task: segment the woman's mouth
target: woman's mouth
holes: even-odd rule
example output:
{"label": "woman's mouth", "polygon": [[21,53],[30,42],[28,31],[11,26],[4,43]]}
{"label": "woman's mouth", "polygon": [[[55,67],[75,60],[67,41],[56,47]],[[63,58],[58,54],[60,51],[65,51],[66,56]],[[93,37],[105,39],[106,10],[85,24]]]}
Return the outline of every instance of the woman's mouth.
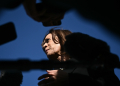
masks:
{"label": "woman's mouth", "polygon": [[45,52],[47,53],[49,49],[46,49]]}

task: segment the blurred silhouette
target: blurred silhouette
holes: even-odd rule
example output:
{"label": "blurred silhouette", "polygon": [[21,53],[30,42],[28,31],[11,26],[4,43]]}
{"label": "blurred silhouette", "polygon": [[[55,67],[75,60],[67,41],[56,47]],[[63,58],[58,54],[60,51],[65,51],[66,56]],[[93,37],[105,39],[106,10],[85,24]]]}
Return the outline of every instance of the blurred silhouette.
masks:
{"label": "blurred silhouette", "polygon": [[[77,33],[73,33],[67,36],[66,37],[66,41],[64,47],[65,47],[65,51],[72,57],[70,58],[73,58],[82,63],[84,64],[82,66],[87,68],[89,73],[92,78],[97,80],[97,81],[101,80],[99,81],[105,86],[119,86],[120,84],[120,82],[118,78],[115,74],[114,72],[114,68],[120,68],[120,64],[118,56],[110,52],[110,48],[107,44],[107,43],[103,41],[92,37],[86,34],[83,34],[79,32]],[[78,74],[75,76],[79,76]]]}
{"label": "blurred silhouette", "polygon": [[36,3],[36,0],[30,0],[32,1],[28,0],[25,0],[23,3],[23,5],[28,16],[29,16],[36,21],[41,22],[42,22],[43,26],[54,26],[61,25],[61,18],[62,20],[66,11],[62,9],[58,8],[56,8],[56,7],[49,4],[41,3]]}
{"label": "blurred silhouette", "polygon": [[[106,27],[107,27],[106,29],[111,32],[120,37],[120,31],[119,27],[120,28],[119,24],[120,16],[119,17],[120,13],[120,1],[118,0],[108,0],[110,1],[104,0],[100,1],[92,0],[93,1],[85,0],[87,1],[81,0],[73,0],[75,1],[71,0],[42,0],[42,3],[37,6],[39,4],[35,4],[35,0],[32,0],[31,3],[32,3],[33,1],[34,5],[32,5],[32,7],[38,9],[36,8],[40,8],[38,12],[38,10],[34,10],[33,14],[35,11],[37,13],[33,16],[38,16],[38,13],[41,18],[37,17],[37,19],[36,19],[31,16],[34,20],[38,21],[42,20],[40,21],[45,21],[47,22],[42,24],[45,26],[52,26],[57,25],[52,22],[49,22],[55,20],[49,17],[53,17],[59,15],[57,14],[53,14],[52,11],[56,12],[56,10],[60,12],[62,10],[61,14],[63,11],[63,15],[64,17],[64,12],[66,12],[71,9],[73,8],[77,10],[79,14],[83,16],[83,17],[87,19],[96,21],[102,24]],[[27,4],[30,1],[24,0],[26,1],[26,7],[29,8],[30,8]],[[48,9],[51,15],[48,14]],[[29,15],[32,14],[32,12],[29,14],[28,12],[28,16]],[[46,12],[45,8],[44,10],[45,7],[47,10]],[[26,10],[27,13],[27,11],[29,12],[29,10]],[[40,11],[41,11],[40,15],[39,12]]]}
{"label": "blurred silhouette", "polygon": [[79,15],[83,15],[81,16],[89,20],[93,20],[98,22],[105,26],[107,30],[113,33],[117,36],[120,37],[120,26],[119,24],[120,18],[119,14],[120,16],[120,1],[118,0],[108,0],[110,1],[106,0],[97,1],[95,0],[42,0],[42,3],[44,3],[48,5],[50,4],[51,5],[55,6],[57,8],[68,10],[73,8],[77,10]]}
{"label": "blurred silhouette", "polygon": [[65,47],[65,51],[72,57],[78,60],[79,61],[84,63],[85,62],[90,62],[94,64],[95,61],[98,65],[99,63],[102,64],[100,63],[104,64],[104,67],[111,68],[120,68],[120,66],[119,57],[116,55],[110,52],[110,48],[108,44],[105,42],[99,39],[94,38],[86,34],[84,34],[79,32],[77,33],[73,33],[67,36],[66,37],[66,41],[64,47]]}
{"label": "blurred silhouette", "polygon": [[52,67],[54,66],[58,68],[59,67],[65,67],[63,66],[68,65],[72,64],[73,65],[74,64],[75,65],[79,63],[71,62],[64,63],[60,62],[62,63],[54,61],[49,60],[51,61],[47,60],[33,61],[28,60],[30,59],[21,59],[16,61],[14,60],[1,60],[0,63],[1,67],[0,65],[0,70],[14,70],[27,71],[35,69],[45,70],[50,69],[54,68]]}
{"label": "blurred silhouette", "polygon": [[[63,19],[64,18],[64,14],[65,14],[66,10],[63,10],[59,8],[56,8],[57,7],[51,6],[51,5],[47,5],[42,3],[38,3],[38,4],[36,4],[37,7],[36,7],[39,12],[41,10],[41,7],[42,9],[46,9],[46,12],[44,13],[44,15],[42,15],[39,18],[41,18],[41,19],[43,21],[42,24],[43,24],[43,26],[58,26],[58,25],[61,25],[61,19]],[[44,19],[44,18],[46,18]],[[45,19],[47,19],[45,20]]]}
{"label": "blurred silhouette", "polygon": [[2,71],[0,77],[0,86],[21,86],[19,85],[23,83],[22,82],[23,76],[21,71],[15,70],[5,70],[7,71]]}
{"label": "blurred silhouette", "polygon": [[[108,0],[110,1],[104,0],[99,1],[93,0],[92,1],[86,0],[68,0],[42,0],[42,3],[38,5],[37,3],[36,5],[36,0],[5,0],[1,0],[0,3],[1,8],[15,8],[21,4],[22,2],[24,6],[27,14],[32,18],[37,21],[42,22],[44,26],[49,26],[60,25],[61,23],[61,19],[63,19],[64,15],[64,13],[73,8],[77,10],[79,14],[80,15],[81,15],[85,18],[89,20],[93,20],[98,22],[104,25],[108,31],[112,32],[116,36],[119,38],[120,36],[120,27],[119,23],[120,19],[120,1],[118,0]],[[55,13],[56,11],[56,10],[60,13]],[[38,12],[38,8],[40,8],[39,10]],[[61,10],[63,11],[60,11]]]}
{"label": "blurred silhouette", "polygon": [[4,8],[9,9],[14,9],[18,7],[24,0],[0,0],[0,9]]}
{"label": "blurred silhouette", "polygon": [[17,38],[17,34],[16,33],[14,24],[11,22],[9,22],[5,24],[0,26],[0,45],[4,44],[11,41],[16,39]]}
{"label": "blurred silhouette", "polygon": [[[87,67],[90,74],[90,77],[89,78],[87,76],[86,77],[84,75],[83,76],[82,75],[77,73],[77,74],[73,74],[76,75],[74,76],[75,77],[75,76],[78,77],[78,76],[81,76],[79,78],[76,78],[76,79],[73,78],[73,81],[71,81],[71,86],[73,85],[72,82],[77,81],[77,79],[78,79],[78,81],[79,81],[79,78],[80,78],[80,80],[82,79],[84,81],[84,79],[89,79],[87,81],[91,80],[91,78],[90,77],[92,77],[93,79],[97,79],[98,80],[100,79],[100,81],[104,81],[105,80],[105,83],[106,83],[105,86],[108,86],[109,85],[109,86],[119,86],[120,85],[119,80],[116,75],[114,74],[113,68],[111,68],[109,67],[108,69],[107,66],[104,66],[104,65],[97,65],[95,64],[94,66],[93,63],[92,64],[90,64],[84,61],[84,62],[82,62],[83,60],[81,61],[80,60],[79,61],[78,60],[76,61],[76,57],[75,60],[74,59],[69,61],[66,61],[66,62],[59,62],[57,61],[56,63],[55,61],[51,61],[51,60],[41,60],[41,61],[35,61],[33,62],[33,61],[25,60],[23,59],[23,60],[18,60],[18,61],[11,61],[9,60],[9,61],[0,61],[0,64],[1,66],[0,66],[0,70],[13,70],[13,72],[11,72],[10,73],[8,72],[8,74],[5,75],[5,78],[2,78],[0,79],[0,86],[6,86],[6,84],[8,84],[8,83],[13,83],[12,86],[14,86],[13,84],[17,84],[17,83],[12,82],[15,79],[15,76],[17,76],[19,78],[19,80],[18,79],[16,79],[18,82],[20,84],[21,81],[21,75],[20,75],[21,73],[19,72],[20,74],[18,74],[18,72],[17,73],[18,75],[16,75],[16,72],[14,72],[14,70],[18,70],[18,71],[29,71],[29,70],[33,70],[34,69],[35,70],[35,69],[40,69],[40,70],[49,70],[50,69],[51,70],[54,67],[54,68],[65,68],[65,67],[70,67],[71,68],[71,67],[73,68],[76,67],[76,65],[80,65],[81,66],[82,65],[82,67]],[[13,77],[13,79],[12,79],[10,81],[8,79],[10,79],[10,77]],[[71,79],[72,79],[73,75],[71,75]],[[86,65],[87,64],[88,66],[83,66],[83,65]],[[95,82],[90,82],[95,84]],[[79,82],[76,83],[74,84],[78,84]],[[7,82],[6,80],[8,80],[8,83]],[[104,80],[101,80],[103,78]],[[83,82],[81,84],[84,84]],[[92,67],[91,69],[90,67]],[[66,69],[65,71],[67,71]],[[104,84],[104,82],[102,82]],[[5,85],[3,85],[5,83]],[[14,85],[17,86],[17,85]],[[9,77],[7,78],[7,77]],[[100,77],[102,77],[100,78]],[[86,83],[86,84],[88,84]],[[9,84],[11,86],[11,85]],[[1,64],[2,64],[2,65]],[[92,66],[91,66],[92,65]],[[3,73],[2,73],[3,74]],[[85,80],[86,81],[86,80]],[[99,81],[98,81],[99,82]],[[19,85],[18,86],[19,86]]]}

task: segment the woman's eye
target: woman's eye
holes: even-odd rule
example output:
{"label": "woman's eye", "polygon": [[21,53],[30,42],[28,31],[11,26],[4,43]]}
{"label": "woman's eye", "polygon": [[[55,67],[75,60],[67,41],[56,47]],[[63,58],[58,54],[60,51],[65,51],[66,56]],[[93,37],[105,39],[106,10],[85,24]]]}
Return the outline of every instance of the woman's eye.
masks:
{"label": "woman's eye", "polygon": [[47,44],[48,43],[50,39],[46,39]]}

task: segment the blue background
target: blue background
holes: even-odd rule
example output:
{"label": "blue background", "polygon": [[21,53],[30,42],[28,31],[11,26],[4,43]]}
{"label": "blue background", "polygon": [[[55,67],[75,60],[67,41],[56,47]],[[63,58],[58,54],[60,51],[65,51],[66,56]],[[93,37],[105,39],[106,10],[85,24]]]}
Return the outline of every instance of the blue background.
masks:
{"label": "blue background", "polygon": [[[0,12],[0,25],[4,24],[8,22],[13,22],[15,26],[17,35],[17,39],[16,39],[13,41],[7,43],[0,46],[0,60],[6,60],[8,59],[13,60],[24,59],[28,59],[32,61],[37,61],[43,59],[47,59],[46,55],[45,54],[42,50],[41,44],[44,37],[44,36],[49,29],[53,27],[44,27],[41,22],[37,22],[32,19],[28,16],[27,15],[23,7],[23,5],[21,5],[16,8],[11,10],[5,9]],[[73,9],[69,11],[65,14],[65,15],[61,25],[60,25],[63,29],[67,29],[73,32],[81,32],[89,35],[103,40],[108,43],[108,44],[111,48],[111,52],[117,54],[120,58],[120,41],[117,37],[117,40],[114,35],[103,29],[107,28],[95,21],[87,20],[80,15],[78,15],[76,11]],[[23,72],[23,82],[21,86],[37,86],[38,81],[37,78],[43,74],[47,73],[45,72],[47,71],[37,70],[31,70],[27,72]],[[120,69],[115,69],[115,73],[118,77],[120,81]]]}

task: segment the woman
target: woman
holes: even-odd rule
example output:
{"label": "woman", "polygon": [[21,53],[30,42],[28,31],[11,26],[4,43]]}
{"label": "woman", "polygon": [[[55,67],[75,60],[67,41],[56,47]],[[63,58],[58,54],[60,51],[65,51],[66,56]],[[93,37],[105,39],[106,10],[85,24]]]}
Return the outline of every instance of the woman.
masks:
{"label": "woman", "polygon": [[[43,50],[46,54],[48,58],[48,59],[62,62],[63,61],[69,60],[70,58],[67,53],[65,53],[63,45],[64,45],[65,41],[66,41],[65,36],[71,34],[72,32],[68,30],[62,30],[58,29],[58,30],[51,29],[45,37],[44,37],[42,45]],[[60,84],[64,85],[60,82],[66,81],[67,83],[68,74],[66,72],[58,70],[52,70],[48,71],[47,69],[48,74],[42,75],[44,76],[39,77],[39,80],[46,77],[49,77],[49,79],[46,79],[38,83],[40,85],[44,83],[48,83],[50,84],[48,85],[50,86],[51,84],[51,86],[55,85],[59,85],[61,86]],[[58,81],[57,79],[60,77],[62,76],[60,75],[64,75],[61,80]],[[53,82],[51,83],[48,82],[51,82],[52,80]],[[58,73],[60,74],[58,77]]]}
{"label": "woman", "polygon": [[[90,85],[95,86],[102,86],[106,85],[107,86],[110,79],[109,78],[107,82],[107,77],[102,75],[104,75],[104,68],[103,68],[100,63],[98,66],[99,69],[95,68],[95,71],[93,67],[95,66],[86,66],[82,67],[78,65],[73,67],[69,66],[69,67],[62,68],[58,68],[53,70],[47,70],[47,74],[45,74],[39,77],[38,80],[45,78],[45,79],[39,82],[38,85],[49,86],[53,86],[60,85],[58,86],[69,85],[79,85],[77,84],[84,86]],[[74,55],[74,52],[69,52],[69,48],[68,49],[68,50],[66,49],[68,53],[65,52],[65,51],[64,46],[65,40],[67,44],[68,42],[66,40],[65,36],[69,35],[73,32],[71,32],[68,30],[62,30],[58,29],[58,30],[51,29],[48,33],[43,40],[42,47],[48,58],[48,59],[63,62],[61,61],[66,61],[70,60],[75,61],[80,61],[80,59],[73,59],[74,57],[75,56],[71,54],[73,53]],[[87,56],[88,52],[86,50],[83,52],[81,51],[82,49],[80,46],[78,50],[76,47],[77,46],[79,46],[79,44],[71,45],[69,42],[69,46],[65,47],[65,48],[69,47],[73,47],[75,46],[75,50],[70,50],[73,51],[77,50],[77,53],[79,53],[83,56]],[[77,37],[69,40],[72,40],[70,41],[71,43],[76,41],[75,39],[79,38]],[[87,59],[91,60],[88,62],[92,61],[94,58],[91,58],[91,52],[90,57],[92,60],[86,57],[86,59]],[[119,81],[115,75],[113,74],[112,75],[117,79],[114,79]],[[112,85],[109,86],[111,86],[116,83],[117,81],[115,83],[113,82],[112,81]],[[84,38],[84,33],[82,37]],[[96,75],[98,76],[94,76],[94,73]],[[83,46],[82,46],[83,48],[85,47]],[[71,55],[72,57],[72,58],[70,57]],[[83,41],[85,42],[84,39]],[[86,42],[87,44],[87,39]],[[97,40],[96,38],[95,40]],[[83,60],[82,58],[81,60]],[[83,53],[80,53],[81,52]]]}

